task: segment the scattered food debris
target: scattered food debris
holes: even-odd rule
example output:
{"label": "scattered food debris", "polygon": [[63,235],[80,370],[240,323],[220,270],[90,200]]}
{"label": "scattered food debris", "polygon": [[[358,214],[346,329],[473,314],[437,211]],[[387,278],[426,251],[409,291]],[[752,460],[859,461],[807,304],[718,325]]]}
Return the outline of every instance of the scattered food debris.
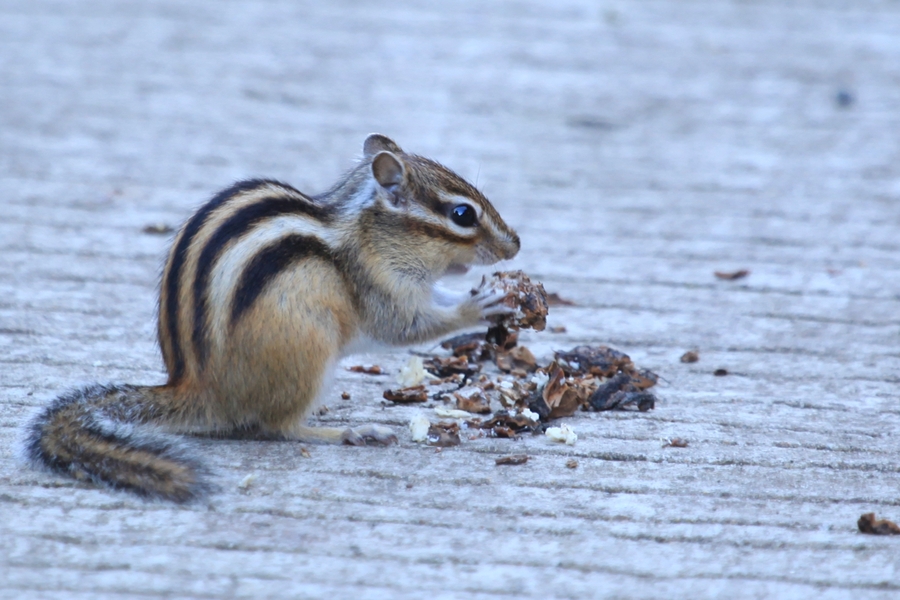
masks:
{"label": "scattered food debris", "polygon": [[411,419],[409,425],[412,441],[417,442],[423,442],[426,440],[429,429],[431,425],[428,419],[424,415],[418,414]]}
{"label": "scattered food debris", "polygon": [[680,362],[685,363],[695,363],[699,361],[699,351],[695,349],[696,350],[691,350],[684,353],[680,358]]}
{"label": "scattered food debris", "polygon": [[457,423],[440,422],[436,424],[431,424],[427,432],[426,440],[426,444],[440,448],[447,447],[456,446],[460,444],[459,427]]}
{"label": "scattered food debris", "polygon": [[563,298],[556,292],[552,292],[546,295],[547,306],[574,306],[577,304],[570,300]]}
{"label": "scattered food debris", "polygon": [[300,450],[300,455],[305,458],[311,458],[311,455],[309,451],[306,447],[301,447]]}
{"label": "scattered food debris", "polygon": [[387,400],[400,404],[417,403],[428,401],[428,395],[424,385],[410,387],[393,390],[389,389],[383,393],[383,397]]}
{"label": "scattered food debris", "polygon": [[729,374],[728,370],[723,368],[718,368],[720,369],[716,369],[713,373],[714,376],[726,376]]}
{"label": "scattered food debris", "polygon": [[248,490],[255,481],[257,479],[257,475],[254,473],[250,473],[244,477],[238,485],[238,488],[242,490]]}
{"label": "scattered food debris", "polygon": [[750,274],[750,271],[746,269],[741,269],[736,271],[730,272],[715,271],[714,274],[716,278],[723,280],[735,280],[740,279],[746,277]]}
{"label": "scattered food debris", "polygon": [[857,523],[859,531],[866,534],[883,535],[896,535],[900,534],[900,526],[889,520],[885,519],[877,520],[874,513],[865,513],[859,518]]}
{"label": "scattered food debris", "polygon": [[559,427],[550,427],[545,431],[545,435],[553,441],[563,443],[567,445],[574,445],[577,440],[577,434],[567,425],[564,424]]}
{"label": "scattered food debris", "polygon": [[328,413],[330,409],[326,405],[322,405],[315,410],[314,413],[315,416],[322,416]]}
{"label": "scattered food debris", "polygon": [[514,455],[510,455],[498,458],[494,461],[496,465],[518,465],[525,464],[529,460],[529,456],[524,454],[518,454]]}
{"label": "scattered food debris", "polygon": [[362,373],[372,375],[380,375],[384,373],[381,367],[377,365],[366,366],[360,365],[354,365],[356,366],[347,367],[347,370],[351,372]]}
{"label": "scattered food debris", "polygon": [[575,459],[568,459],[565,464],[566,467],[570,469],[576,469],[579,465],[578,461]]}
{"label": "scattered food debris", "polygon": [[165,235],[173,232],[174,228],[168,224],[162,223],[156,223],[154,224],[149,224],[143,227],[142,230],[143,233],[154,235]]}
{"label": "scattered food debris", "polygon": [[341,394],[341,399],[344,400],[348,400],[352,397],[351,396],[348,392],[344,391]]}
{"label": "scattered food debris", "polygon": [[558,334],[565,333],[567,332],[567,328],[564,326],[554,326],[549,329],[550,332]]}
{"label": "scattered food debris", "polygon": [[683,448],[687,447],[690,443],[686,440],[681,438],[672,438],[667,440],[666,440],[662,447],[664,448],[669,447],[679,448]]}
{"label": "scattered food debris", "polygon": [[[607,346],[581,345],[567,351],[557,351],[549,364],[541,362],[529,348],[518,344],[518,330],[531,327],[539,331],[545,328],[549,298],[540,283],[533,283],[520,271],[495,273],[492,278],[483,280],[482,286],[492,285],[506,293],[505,302],[516,309],[515,314],[496,319],[486,332],[458,335],[443,341],[440,346],[450,354],[422,355],[420,372],[418,360],[410,360],[401,373],[400,384],[417,383],[384,392],[385,399],[398,403],[436,402],[435,415],[460,421],[433,425],[422,415],[409,424],[414,440],[440,447],[459,444],[461,428],[469,440],[484,437],[515,438],[521,435],[545,433],[552,440],[572,445],[578,438],[570,426],[546,427],[548,422],[572,415],[579,410],[607,410],[633,408],[644,411],[655,408],[656,397],[648,390],[657,384],[658,376],[649,370],[637,368],[627,354]],[[369,372],[364,366],[354,369]]]}

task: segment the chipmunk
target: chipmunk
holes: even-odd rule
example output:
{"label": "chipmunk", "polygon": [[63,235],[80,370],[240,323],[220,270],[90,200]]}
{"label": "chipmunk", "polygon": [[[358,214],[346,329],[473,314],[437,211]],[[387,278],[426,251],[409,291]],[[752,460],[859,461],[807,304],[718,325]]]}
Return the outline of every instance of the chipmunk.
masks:
{"label": "chipmunk", "polygon": [[376,133],[364,140],[362,161],[327,192],[310,197],[288,185],[270,180],[245,180],[221,192],[191,216],[175,238],[164,268],[159,299],[158,337],[169,378],[161,386],[95,385],[58,397],[32,420],[26,431],[26,454],[34,463],[81,480],[89,480],[149,497],[184,502],[202,497],[210,490],[204,469],[173,433],[252,431],[265,438],[355,444],[397,441],[390,429],[376,424],[347,429],[306,426],[306,418],[324,391],[334,364],[364,341],[401,345],[423,342],[513,310],[502,304],[506,293],[484,284],[470,293],[451,293],[435,285],[443,274],[474,264],[488,265],[517,255],[521,241],[483,194],[449,169],[431,160],[404,152],[393,140]]}

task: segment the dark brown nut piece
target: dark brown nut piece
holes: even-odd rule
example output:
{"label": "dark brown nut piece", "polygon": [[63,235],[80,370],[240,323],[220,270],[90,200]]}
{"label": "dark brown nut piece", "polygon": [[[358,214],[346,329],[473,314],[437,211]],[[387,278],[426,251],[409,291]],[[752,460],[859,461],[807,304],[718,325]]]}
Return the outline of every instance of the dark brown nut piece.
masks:
{"label": "dark brown nut piece", "polygon": [[630,372],[635,370],[633,363],[627,354],[604,345],[596,346],[589,346],[583,345],[566,352],[556,352],[556,357],[567,374],[585,375],[587,374],[604,377],[611,377],[620,371]]}
{"label": "dark brown nut piece", "polygon": [[494,461],[496,465],[518,465],[525,464],[529,459],[528,455],[522,454],[515,455],[511,455],[498,458]]}

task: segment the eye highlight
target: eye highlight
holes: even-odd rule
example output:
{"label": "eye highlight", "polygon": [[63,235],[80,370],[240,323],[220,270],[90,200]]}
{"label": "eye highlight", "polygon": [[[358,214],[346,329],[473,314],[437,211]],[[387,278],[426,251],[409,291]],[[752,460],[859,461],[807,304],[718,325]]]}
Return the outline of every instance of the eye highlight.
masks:
{"label": "eye highlight", "polygon": [[462,227],[472,227],[476,225],[477,215],[475,209],[471,206],[467,204],[459,204],[452,209],[450,215],[454,223]]}

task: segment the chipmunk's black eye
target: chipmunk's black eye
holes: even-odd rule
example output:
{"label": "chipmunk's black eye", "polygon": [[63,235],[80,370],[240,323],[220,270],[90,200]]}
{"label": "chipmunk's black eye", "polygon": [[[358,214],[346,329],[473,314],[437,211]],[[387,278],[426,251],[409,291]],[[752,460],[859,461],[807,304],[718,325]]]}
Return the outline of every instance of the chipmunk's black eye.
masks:
{"label": "chipmunk's black eye", "polygon": [[476,223],[476,211],[472,206],[465,204],[461,204],[454,207],[451,212],[451,219],[458,225],[464,227],[473,227]]}

